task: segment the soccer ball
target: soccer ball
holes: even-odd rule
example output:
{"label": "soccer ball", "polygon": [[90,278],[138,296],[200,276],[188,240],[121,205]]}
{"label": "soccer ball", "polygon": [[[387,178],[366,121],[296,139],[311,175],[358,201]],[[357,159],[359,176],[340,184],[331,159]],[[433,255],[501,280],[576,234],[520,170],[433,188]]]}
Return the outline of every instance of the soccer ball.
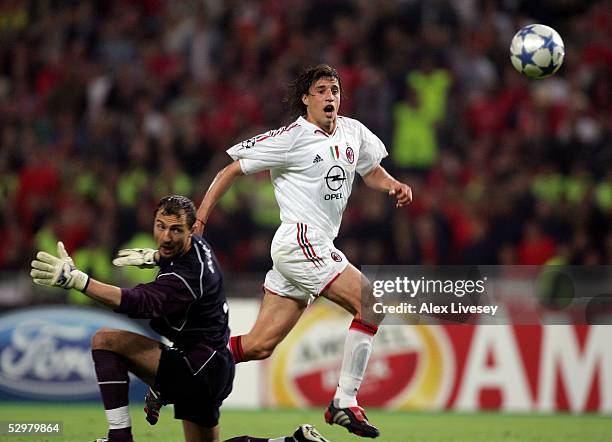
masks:
{"label": "soccer ball", "polygon": [[510,59],[515,69],[528,77],[539,79],[548,77],[554,74],[560,67],[563,62],[565,54],[564,44],[560,36],[553,28],[540,24],[532,24],[526,26],[516,33],[512,40],[510,48]]}

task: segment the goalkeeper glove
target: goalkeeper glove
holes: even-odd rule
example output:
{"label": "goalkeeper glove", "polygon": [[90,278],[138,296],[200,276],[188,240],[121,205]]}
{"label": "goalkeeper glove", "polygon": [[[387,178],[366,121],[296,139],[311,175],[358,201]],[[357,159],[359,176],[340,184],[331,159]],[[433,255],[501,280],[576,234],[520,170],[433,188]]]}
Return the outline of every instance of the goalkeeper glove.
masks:
{"label": "goalkeeper glove", "polygon": [[63,243],[60,240],[57,245],[57,257],[43,251],[38,252],[35,259],[31,264],[32,269],[30,274],[34,283],[45,286],[54,286],[66,289],[75,289],[83,292],[89,283],[89,276],[76,268],[73,261],[65,250]]}
{"label": "goalkeeper glove", "polygon": [[140,268],[154,268],[157,264],[155,260],[155,253],[158,251],[154,249],[145,249],[135,248],[133,249],[123,249],[119,251],[116,258],[111,262],[116,266],[122,267],[123,266],[136,266]]}

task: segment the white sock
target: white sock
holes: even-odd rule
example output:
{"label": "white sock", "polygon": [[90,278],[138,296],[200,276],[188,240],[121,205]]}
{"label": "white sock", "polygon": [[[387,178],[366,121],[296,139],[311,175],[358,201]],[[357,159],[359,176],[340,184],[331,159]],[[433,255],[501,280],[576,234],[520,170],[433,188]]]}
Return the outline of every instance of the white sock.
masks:
{"label": "white sock", "polygon": [[131,420],[129,414],[128,405],[109,410],[105,410],[106,415],[109,425],[109,429],[113,430],[131,427]]}
{"label": "white sock", "polygon": [[344,352],[339,381],[334,398],[334,405],[339,408],[346,408],[358,405],[356,395],[363,379],[364,375],[372,350],[372,342],[374,335],[368,332],[351,327],[349,330],[345,341]]}

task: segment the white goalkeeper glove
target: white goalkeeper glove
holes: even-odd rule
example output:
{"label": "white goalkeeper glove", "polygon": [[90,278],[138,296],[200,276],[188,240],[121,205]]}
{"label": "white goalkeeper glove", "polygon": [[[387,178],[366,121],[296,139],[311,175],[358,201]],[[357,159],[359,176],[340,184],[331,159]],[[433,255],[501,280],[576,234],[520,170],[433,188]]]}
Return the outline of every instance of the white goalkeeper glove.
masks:
{"label": "white goalkeeper glove", "polygon": [[140,268],[152,268],[157,265],[155,258],[156,249],[147,249],[135,248],[133,249],[123,249],[119,251],[116,258],[111,262],[116,266],[122,267],[123,266],[136,266]]}
{"label": "white goalkeeper glove", "polygon": [[66,289],[74,289],[82,291],[86,288],[89,280],[89,276],[76,268],[73,261],[65,250],[64,244],[60,241],[57,244],[57,249],[58,257],[52,255],[43,251],[38,252],[35,260],[31,262],[32,269],[30,274],[34,283],[45,286],[54,286]]}

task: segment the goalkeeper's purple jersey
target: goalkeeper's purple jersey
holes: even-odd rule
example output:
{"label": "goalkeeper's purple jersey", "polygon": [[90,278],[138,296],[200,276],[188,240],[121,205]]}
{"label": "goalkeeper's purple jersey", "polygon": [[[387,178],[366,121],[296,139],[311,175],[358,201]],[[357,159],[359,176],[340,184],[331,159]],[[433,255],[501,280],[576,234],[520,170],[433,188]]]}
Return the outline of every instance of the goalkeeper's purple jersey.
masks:
{"label": "goalkeeper's purple jersey", "polygon": [[228,310],[219,263],[210,246],[203,238],[193,235],[192,246],[186,254],[173,260],[161,260],[160,270],[155,280],[149,283],[138,285],[131,289],[122,288],[121,304],[116,311],[134,318],[151,318],[150,325],[154,330],[174,343],[177,347],[189,347],[197,343],[203,343],[215,349],[221,349],[226,346],[229,338]]}

